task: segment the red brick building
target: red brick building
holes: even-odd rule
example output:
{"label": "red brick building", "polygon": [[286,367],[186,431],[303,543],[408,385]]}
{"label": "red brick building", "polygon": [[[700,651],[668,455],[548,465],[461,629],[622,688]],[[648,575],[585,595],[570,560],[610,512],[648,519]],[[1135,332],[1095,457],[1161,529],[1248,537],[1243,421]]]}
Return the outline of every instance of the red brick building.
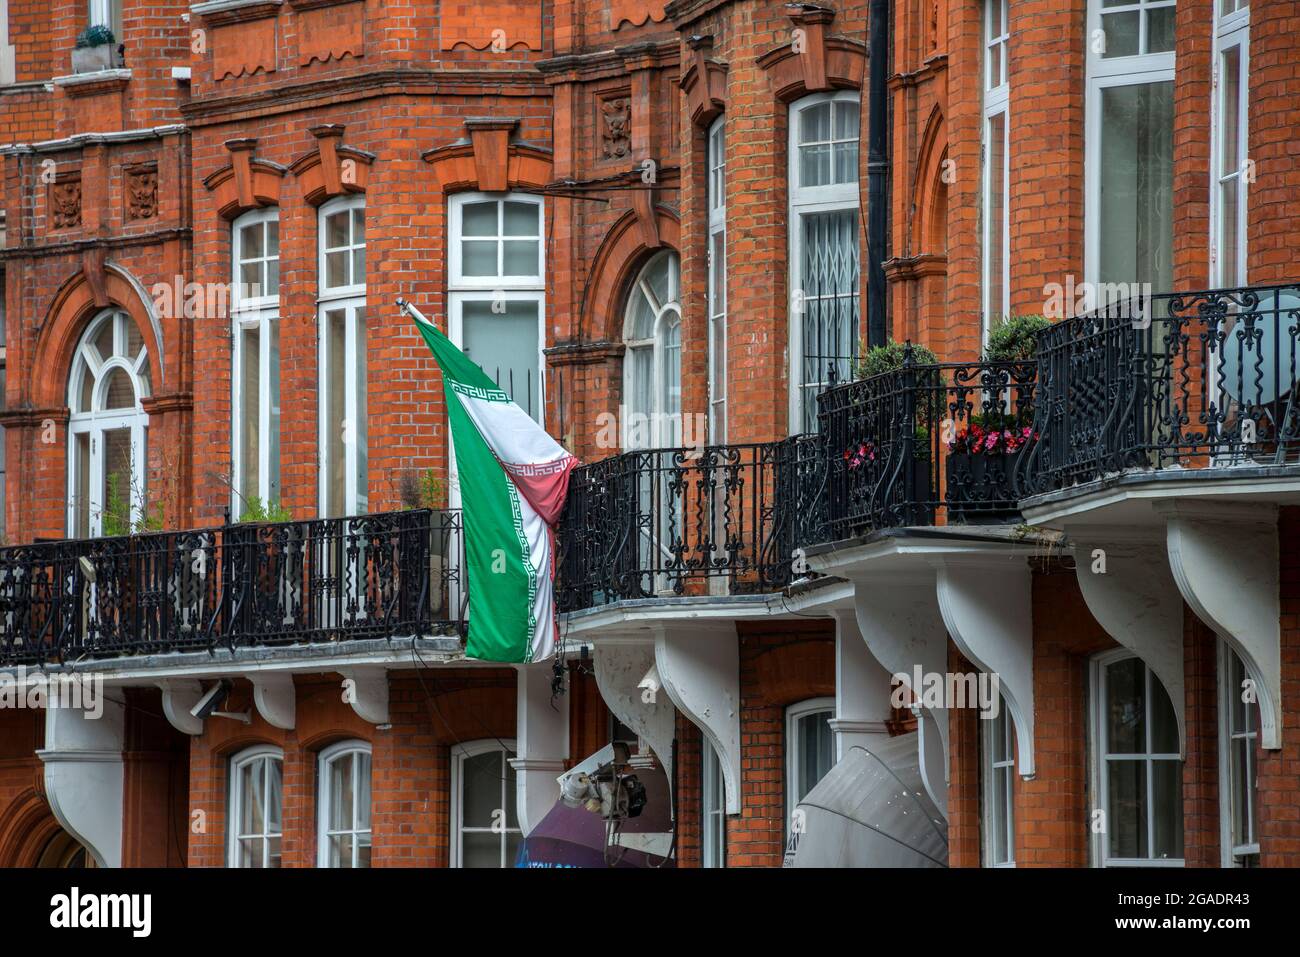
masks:
{"label": "red brick building", "polygon": [[[1294,597],[1295,287],[1288,286],[1297,177],[1287,144],[1296,94],[1295,5],[1267,0],[848,2],[825,6],[741,0],[566,0],[444,5],[366,0],[212,0],[192,6],[114,0],[51,6],[8,0],[0,11],[0,159],[3,163],[3,546],[0,550],[0,651],[18,701],[38,682],[28,667],[104,682],[99,709],[0,707],[0,864],[311,866],[505,866],[560,797],[556,779],[614,740],[635,742],[631,765],[671,807],[669,837],[640,844],[687,866],[868,865],[1040,866],[1296,864],[1299,855]],[[560,666],[466,660],[460,492],[437,369],[397,298],[414,302],[585,465],[574,473],[559,537]],[[910,785],[916,813],[899,857],[817,815],[826,802],[860,822],[892,797],[877,767]],[[996,676],[990,708],[926,692],[931,677],[948,691]]]}

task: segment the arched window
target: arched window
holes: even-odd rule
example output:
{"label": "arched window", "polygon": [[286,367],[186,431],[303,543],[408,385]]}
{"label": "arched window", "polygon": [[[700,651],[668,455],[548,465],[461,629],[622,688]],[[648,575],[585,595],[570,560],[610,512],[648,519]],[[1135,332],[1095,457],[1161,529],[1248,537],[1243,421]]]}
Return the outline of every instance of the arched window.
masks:
{"label": "arched window", "polygon": [[266,504],[280,501],[279,440],[280,405],[279,368],[279,225],[278,208],[254,210],[240,217],[232,226],[233,307],[232,436],[234,505],[233,514],[240,518],[255,498]]}
{"label": "arched window", "polygon": [[74,355],[68,388],[69,420],[68,524],[71,537],[127,534],[144,518],[147,415],[141,401],[150,395],[149,361],[143,338],[131,317],[117,308],[99,313],[88,326]]}
{"label": "arched window", "polygon": [[799,100],[790,107],[788,167],[790,207],[789,229],[791,397],[789,422],[791,432],[816,430],[816,397],[829,383],[832,373],[841,382],[850,377],[859,342],[859,98],[855,91],[816,94]]}
{"label": "arched window", "polygon": [[785,755],[787,802],[786,829],[789,834],[792,815],[798,804],[829,771],[835,762],[835,748],[830,722],[834,716],[835,702],[830,696],[808,700],[792,705],[786,710],[786,751]]}
{"label": "arched window", "polygon": [[1141,659],[1124,650],[1099,656],[1092,661],[1094,784],[1099,806],[1105,816],[1095,836],[1096,861],[1105,866],[1183,865],[1183,833],[1182,766],[1177,718],[1165,687]]}
{"label": "arched window", "polygon": [[365,196],[339,197],[323,205],[319,212],[319,262],[318,281],[320,396],[319,417],[321,514],[325,517],[338,517],[365,513],[368,509],[368,363],[366,309]]}
{"label": "arched window", "polygon": [[655,255],[639,272],[629,292],[624,329],[626,352],[624,360],[624,445],[629,448],[656,448],[675,447],[681,443],[681,320],[679,259],[675,252],[665,250]]}
{"label": "arched window", "polygon": [[323,750],[319,757],[318,838],[318,866],[338,868],[370,867],[371,858],[371,746],[364,741],[350,740],[333,745]]}
{"label": "arched window", "polygon": [[246,868],[277,868],[281,866],[283,754],[279,748],[259,744],[232,757],[231,764],[227,827],[228,835],[228,866]]}
{"label": "arched window", "polygon": [[505,868],[513,866],[522,838],[516,807],[516,772],[511,763],[516,755],[513,740],[486,739],[458,744],[452,750],[451,780],[452,786],[452,825],[451,866],[466,868]]}

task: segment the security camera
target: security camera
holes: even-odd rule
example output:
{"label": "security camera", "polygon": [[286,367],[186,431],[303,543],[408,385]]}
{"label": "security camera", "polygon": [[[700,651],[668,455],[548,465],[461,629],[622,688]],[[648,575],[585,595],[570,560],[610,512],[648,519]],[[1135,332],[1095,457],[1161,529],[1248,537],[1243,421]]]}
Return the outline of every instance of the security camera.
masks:
{"label": "security camera", "polygon": [[233,686],[233,682],[229,679],[220,679],[205,691],[191,711],[193,716],[201,719],[205,719],[213,715],[225,702]]}

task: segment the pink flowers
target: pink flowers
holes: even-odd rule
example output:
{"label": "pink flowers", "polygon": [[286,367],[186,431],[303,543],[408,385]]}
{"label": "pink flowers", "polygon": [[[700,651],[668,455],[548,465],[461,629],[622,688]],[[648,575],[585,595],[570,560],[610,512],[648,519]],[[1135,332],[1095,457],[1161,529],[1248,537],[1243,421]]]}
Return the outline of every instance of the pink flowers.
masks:
{"label": "pink flowers", "polygon": [[989,455],[1015,452],[1037,440],[1038,436],[1030,426],[1019,426],[997,429],[987,429],[982,424],[973,421],[969,427],[958,432],[953,440],[948,443],[949,452],[960,454],[984,454]]}
{"label": "pink flowers", "polygon": [[851,447],[843,452],[843,458],[851,471],[860,467],[866,462],[874,461],[876,457],[876,450],[874,444],[869,442],[864,442],[859,444],[856,450]]}

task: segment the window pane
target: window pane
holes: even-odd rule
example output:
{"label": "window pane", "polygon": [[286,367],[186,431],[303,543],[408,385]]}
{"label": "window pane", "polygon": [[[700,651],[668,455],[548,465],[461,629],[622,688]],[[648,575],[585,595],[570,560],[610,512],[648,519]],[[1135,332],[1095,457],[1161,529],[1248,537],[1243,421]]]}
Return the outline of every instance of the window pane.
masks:
{"label": "window pane", "polygon": [[369,829],[371,825],[371,811],[370,807],[371,795],[371,776],[372,758],[370,754],[362,752],[355,755],[355,763],[357,782],[356,813],[356,827],[362,829]]}
{"label": "window pane", "polygon": [[1107,14],[1102,17],[1102,28],[1104,32],[1104,58],[1135,55],[1139,52],[1139,35],[1140,11],[1133,11]]}
{"label": "window pane", "polygon": [[329,830],[344,830],[353,828],[353,755],[345,754],[334,759],[330,766],[330,805]]}
{"label": "window pane", "polygon": [[802,109],[799,114],[799,143],[825,142],[830,139],[830,103],[821,103],[816,105]]}
{"label": "window pane", "polygon": [[133,408],[136,403],[135,391],[129,374],[121,367],[110,370],[108,377],[104,403],[104,409],[126,409]]}
{"label": "window pane", "polygon": [[462,236],[496,236],[498,223],[497,203],[494,201],[466,203],[462,208],[461,232]]}
{"label": "window pane", "polygon": [[1172,178],[1173,82],[1160,82],[1102,89],[1100,232],[1100,278],[1102,282],[1147,282],[1158,288],[1171,288],[1172,232]]}
{"label": "window pane", "polygon": [[501,751],[492,751],[463,758],[462,769],[462,791],[463,797],[461,827],[492,827],[494,811],[502,810],[502,779],[503,769]]}
{"label": "window pane", "polygon": [[1172,6],[1150,9],[1147,14],[1147,53],[1154,53],[1174,51],[1175,43],[1175,18],[1176,8]]}
{"label": "window pane", "polygon": [[259,838],[248,838],[238,840],[239,852],[239,866],[243,868],[263,868],[263,854],[264,840]]}
{"label": "window pane", "polygon": [[357,834],[357,841],[358,845],[357,854],[357,867],[362,868],[369,868],[371,865],[371,850],[372,842],[370,833]]}
{"label": "window pane", "polygon": [[510,832],[505,835],[506,847],[505,867],[514,867],[522,841],[522,834],[518,832]]}
{"label": "window pane", "polygon": [[798,718],[797,728],[800,762],[797,772],[796,799],[804,798],[829,770],[832,764],[832,737],[828,721],[832,712],[819,712]]}
{"label": "window pane", "polygon": [[498,243],[494,241],[463,241],[461,271],[464,276],[493,276],[498,275],[498,264],[497,259]]}
{"label": "window pane", "polygon": [[131,428],[103,431],[104,475],[104,484],[101,490],[104,518],[106,522],[111,518],[115,527],[110,531],[105,527],[105,534],[125,534],[130,529],[132,496],[132,455]]}
{"label": "window pane", "polygon": [[841,184],[855,182],[857,177],[858,150],[856,142],[836,143],[833,148],[834,172],[834,183]]}
{"label": "window pane", "polygon": [[812,187],[826,185],[830,182],[830,145],[819,145],[800,148],[800,185],[804,187]]}
{"label": "window pane", "polygon": [[538,217],[540,207],[537,204],[507,201],[504,205],[504,235],[511,236],[539,236]]}
{"label": "window pane", "polygon": [[1255,741],[1251,738],[1241,738],[1231,741],[1231,794],[1233,837],[1234,844],[1240,845],[1253,842],[1254,829],[1252,816],[1247,814],[1248,809],[1253,810],[1253,797],[1254,781],[1250,771],[1253,765],[1253,752]]}
{"label": "window pane", "polygon": [[258,261],[241,263],[240,270],[240,288],[238,292],[241,297],[256,298],[263,294],[262,288],[261,275],[262,264]]}
{"label": "window pane", "polygon": [[240,832],[244,834],[259,834],[265,832],[264,810],[265,804],[265,760],[257,759],[241,767],[241,809]]}
{"label": "window pane", "polygon": [[259,486],[260,366],[259,332],[256,327],[241,329],[240,335],[241,361],[240,392],[242,408],[240,414],[240,478],[241,484],[240,491],[246,501],[262,494]]}
{"label": "window pane", "polygon": [[267,843],[269,854],[269,867],[273,868],[277,868],[281,867],[282,856],[281,853],[281,838],[277,836],[268,839]]}
{"label": "window pane", "polygon": [[364,284],[365,280],[365,268],[366,258],[365,247],[352,250],[351,257],[351,283],[359,285]]}
{"label": "window pane", "polygon": [[1123,858],[1141,858],[1147,856],[1147,807],[1146,762],[1138,760],[1113,760],[1107,762],[1108,777],[1107,830],[1109,837],[1109,856]]}
{"label": "window pane", "polygon": [[326,396],[324,429],[326,461],[326,517],[342,516],[345,502],[345,450],[344,446],[345,394],[344,348],[346,326],[344,309],[326,311],[326,366],[323,386]]}
{"label": "window pane", "polygon": [[282,768],[282,762],[268,757],[265,761],[267,768],[268,807],[267,814],[267,828],[270,833],[279,833],[281,829]]}
{"label": "window pane", "polygon": [[1005,769],[998,768],[993,771],[993,792],[991,796],[993,831],[993,849],[994,863],[1004,863],[1010,860],[1007,838],[1008,834],[1006,815],[1009,779]]}
{"label": "window pane", "polygon": [[269,429],[266,439],[268,447],[269,469],[269,485],[265,496],[268,501],[280,501],[280,411],[279,324],[275,320],[267,323],[269,358],[269,386],[266,399],[270,406],[269,413]]}
{"label": "window pane", "polygon": [[1156,858],[1182,858],[1183,851],[1182,762],[1171,760],[1152,762],[1154,814],[1153,818],[1154,830],[1152,836],[1152,856]]}
{"label": "window pane", "polygon": [[483,300],[466,300],[462,306],[462,329],[463,351],[526,412],[540,422],[541,410],[539,380],[539,303],[535,300]]}
{"label": "window pane", "polygon": [[74,491],[75,519],[74,534],[80,538],[90,537],[90,435],[84,432],[76,434],[76,479]]}
{"label": "window pane", "polygon": [[275,220],[271,220],[266,223],[266,254],[271,257],[279,257],[279,232],[278,219]]}
{"label": "window pane", "polygon": [[462,833],[461,866],[465,868],[501,868],[501,835],[490,832]]}
{"label": "window pane", "polygon": [[95,337],[95,345],[102,359],[106,360],[115,355],[114,338],[114,331],[116,323],[116,316],[111,316],[104,320]]}
{"label": "window pane", "polygon": [[79,406],[76,411],[88,412],[92,410],[94,387],[96,380],[87,363],[83,360],[81,364],[82,372],[82,378],[79,396]]}
{"label": "window pane", "polygon": [[988,194],[986,198],[987,235],[986,246],[988,291],[987,289],[988,317],[990,321],[1001,318],[1005,311],[1004,273],[1005,265],[1003,255],[1004,244],[1005,196],[1006,191],[1005,174],[1006,113],[999,113],[988,118],[986,153]]}
{"label": "window pane", "polygon": [[341,835],[333,835],[329,837],[329,860],[330,866],[336,868],[352,866],[352,837],[349,833]]}
{"label": "window pane", "polygon": [[241,261],[253,260],[262,258],[265,252],[263,238],[263,226],[261,222],[243,226],[240,232],[240,257]]}
{"label": "window pane", "polygon": [[857,139],[859,130],[859,105],[855,102],[842,101],[834,104],[835,129],[833,137],[837,140]]}
{"label": "window pane", "polygon": [[327,248],[336,248],[349,245],[349,211],[342,211],[331,214],[326,217],[326,238],[325,243]]}
{"label": "window pane", "polygon": [[803,431],[816,431],[816,395],[828,380],[830,367],[834,367],[840,382],[849,377],[850,365],[857,352],[859,305],[858,219],[854,210],[805,215],[801,219],[801,254],[800,267],[802,368],[800,372],[800,385],[803,392]]}
{"label": "window pane", "polygon": [[349,261],[349,253],[345,252],[326,253],[326,286],[330,288],[345,286],[351,284],[348,277]]}
{"label": "window pane", "polygon": [[357,245],[363,244],[365,240],[365,225],[364,208],[357,208],[352,210],[352,244]]}
{"label": "window pane", "polygon": [[265,290],[264,295],[269,296],[279,296],[279,263],[278,259],[272,259],[266,262],[266,273]]}
{"label": "window pane", "polygon": [[513,276],[533,276],[539,274],[539,259],[540,245],[538,241],[507,240],[503,244],[503,274]]}
{"label": "window pane", "polygon": [[1180,746],[1176,716],[1168,694],[1159,680],[1152,673],[1150,677],[1151,699],[1151,733],[1150,752],[1158,754],[1177,754],[1180,750]]}
{"label": "window pane", "polygon": [[1146,744],[1144,690],[1144,667],[1140,659],[1130,657],[1109,665],[1106,670],[1108,718],[1106,749],[1110,754],[1134,754],[1144,752]]}

